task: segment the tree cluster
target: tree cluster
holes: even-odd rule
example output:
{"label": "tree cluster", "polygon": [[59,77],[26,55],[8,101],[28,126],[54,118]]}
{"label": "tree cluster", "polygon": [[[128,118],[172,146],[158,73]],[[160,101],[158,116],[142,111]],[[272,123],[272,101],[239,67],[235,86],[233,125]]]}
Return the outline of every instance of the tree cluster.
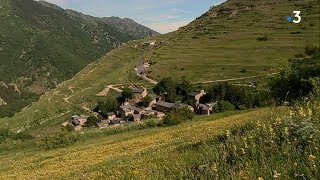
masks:
{"label": "tree cluster", "polygon": [[171,78],[164,78],[166,79],[162,79],[153,89],[153,92],[158,95],[164,96],[166,99],[168,101],[173,103],[179,100],[184,101],[182,102],[187,102],[188,98],[188,94],[193,90],[192,84],[189,82],[184,80],[181,82],[177,82],[175,81]]}
{"label": "tree cluster", "polygon": [[319,46],[310,46],[310,45],[305,48],[306,55],[302,56],[297,56],[294,58],[287,61],[280,69],[280,73],[276,76],[271,78],[269,82],[269,87],[272,93],[273,98],[278,102],[281,103],[285,101],[291,102],[305,98],[312,94],[315,90],[314,79],[320,77],[320,61]]}

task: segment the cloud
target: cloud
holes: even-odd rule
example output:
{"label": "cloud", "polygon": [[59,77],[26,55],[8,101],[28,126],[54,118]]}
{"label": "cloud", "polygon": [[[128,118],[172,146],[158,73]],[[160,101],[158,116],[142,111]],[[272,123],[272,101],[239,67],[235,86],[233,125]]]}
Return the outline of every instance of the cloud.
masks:
{"label": "cloud", "polygon": [[162,33],[170,32],[178,29],[178,28],[187,24],[197,17],[204,13],[206,11],[213,5],[225,0],[201,0],[201,2],[198,0],[120,0],[116,1],[112,0],[47,0],[47,1],[58,5],[66,9],[71,9],[82,12],[82,13],[98,17],[107,17],[111,16],[126,17],[133,19],[139,23],[147,26]]}
{"label": "cloud", "polygon": [[147,24],[147,26],[161,33],[166,33],[174,31],[179,29],[179,28],[189,24],[191,21],[191,20],[189,21],[184,21],[170,22],[172,23],[168,22],[161,22],[157,23]]}

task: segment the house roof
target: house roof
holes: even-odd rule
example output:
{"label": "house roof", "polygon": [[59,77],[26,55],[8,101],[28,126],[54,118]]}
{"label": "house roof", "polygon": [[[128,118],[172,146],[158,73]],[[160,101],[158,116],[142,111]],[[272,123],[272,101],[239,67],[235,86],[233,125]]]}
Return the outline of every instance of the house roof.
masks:
{"label": "house roof", "polygon": [[126,112],[130,112],[134,111],[141,112],[142,110],[142,109],[129,105],[124,105],[120,106],[121,109]]}
{"label": "house roof", "polygon": [[135,119],[141,119],[141,114],[133,114],[133,119],[137,120]]}
{"label": "house roof", "polygon": [[163,101],[158,101],[156,104],[156,105],[168,108],[172,108],[174,105],[174,103],[171,103]]}
{"label": "house roof", "polygon": [[192,96],[193,96],[193,97],[201,93],[199,92],[201,91],[194,91],[192,92],[187,95]]}
{"label": "house roof", "polygon": [[109,112],[111,113],[107,113],[107,116],[114,116],[116,114],[113,112]]}
{"label": "house roof", "polygon": [[190,107],[186,104],[184,104],[180,102],[176,102],[175,104],[174,102],[173,108],[179,108],[186,107]]}
{"label": "house roof", "polygon": [[144,92],[145,90],[143,88],[139,87],[135,87],[134,89],[133,87],[133,92],[135,93],[139,93],[140,94]]}

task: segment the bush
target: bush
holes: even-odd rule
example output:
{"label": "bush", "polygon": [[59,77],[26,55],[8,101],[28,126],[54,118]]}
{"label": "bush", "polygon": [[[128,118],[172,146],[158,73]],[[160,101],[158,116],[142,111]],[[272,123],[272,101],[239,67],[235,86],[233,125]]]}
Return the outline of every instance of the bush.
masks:
{"label": "bush", "polygon": [[141,107],[148,107],[152,101],[152,97],[148,95],[149,96],[147,96],[140,102],[137,104]]}
{"label": "bush", "polygon": [[266,36],[258,37],[257,40],[258,41],[260,42],[261,41],[268,41],[269,39],[269,37],[265,35]]}
{"label": "bush", "polygon": [[10,137],[10,133],[9,129],[0,129],[0,142],[1,142]]}
{"label": "bush", "polygon": [[106,100],[98,102],[98,104],[96,108],[95,107],[93,111],[97,112],[103,116],[104,117],[108,116],[107,115],[107,113],[111,112],[115,112],[116,111],[118,107],[118,103],[116,99],[111,98],[107,98]]}
{"label": "bush", "polygon": [[48,137],[46,137],[41,141],[39,145],[44,148],[48,150],[53,149],[61,148],[69,146],[75,143],[79,140],[79,135],[75,133],[70,133],[63,131]]}
{"label": "bush", "polygon": [[14,135],[13,135],[12,139],[15,140],[32,140],[35,138],[33,136],[25,132],[20,132],[18,133]]}
{"label": "bush", "polygon": [[184,122],[192,120],[194,117],[194,113],[188,108],[179,108],[181,109],[176,109],[172,111],[166,115],[163,121],[163,124],[166,126],[171,126],[180,124]]}
{"label": "bush", "polygon": [[133,98],[134,94],[133,90],[127,87],[126,86],[123,90],[123,93],[122,91],[121,95],[124,100],[131,99]]}
{"label": "bush", "polygon": [[305,50],[305,54],[309,56],[311,56],[315,54],[319,53],[320,49],[319,46],[311,45],[307,45],[309,46],[306,46]]}
{"label": "bush", "polygon": [[240,73],[247,73],[247,70],[246,69],[242,69],[241,71],[240,69]]}
{"label": "bush", "polygon": [[147,127],[155,127],[159,126],[159,124],[156,120],[152,119],[145,122],[145,123]]}
{"label": "bush", "polygon": [[96,122],[99,120],[94,116],[90,116],[87,120],[87,126],[90,127],[96,126]]}
{"label": "bush", "polygon": [[217,112],[234,111],[235,110],[235,106],[231,103],[229,101],[221,100],[219,102],[218,100],[216,111],[217,109]]}
{"label": "bush", "polygon": [[[282,103],[283,101],[287,101],[291,102],[305,98],[314,93],[315,87],[312,81],[315,78],[320,77],[320,54],[318,53],[311,56],[303,58],[297,58],[291,59],[280,69],[280,73],[274,77],[270,78],[269,83],[269,88],[271,92],[274,99],[278,101],[278,103]],[[313,50],[306,50],[311,55]],[[305,49],[313,49],[308,47]]]}

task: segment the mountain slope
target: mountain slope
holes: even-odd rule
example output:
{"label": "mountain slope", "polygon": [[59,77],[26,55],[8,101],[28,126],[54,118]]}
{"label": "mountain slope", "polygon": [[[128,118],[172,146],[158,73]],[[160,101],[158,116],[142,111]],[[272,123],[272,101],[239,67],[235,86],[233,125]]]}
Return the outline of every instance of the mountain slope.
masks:
{"label": "mountain slope", "polygon": [[151,29],[137,23],[131,19],[127,18],[111,17],[106,17],[102,18],[94,17],[88,15],[84,15],[84,14],[73,10],[67,9],[66,11],[69,15],[80,18],[89,23],[96,24],[100,22],[102,22],[108,25],[113,27],[119,31],[123,33],[128,34],[136,38],[137,39],[141,39],[146,37],[150,37],[161,34]]}
{"label": "mountain slope", "polygon": [[[270,110],[264,109],[223,118],[226,115],[215,115],[211,117],[199,118],[197,120],[180,125],[166,128],[152,128],[113,135],[106,135],[109,131],[103,131],[99,133],[89,132],[85,132],[82,137],[85,139],[74,145],[63,149],[52,150],[46,151],[33,146],[19,150],[15,149],[10,152],[0,153],[1,162],[0,163],[0,171],[2,171],[0,178],[5,179],[15,178],[26,179],[33,178],[40,179],[54,179],[58,178],[67,179],[81,179],[85,178],[94,179],[125,179],[129,177],[125,175],[133,173],[131,179],[154,179],[155,171],[161,171],[161,165],[157,163],[171,162],[174,158],[178,162],[182,162],[182,153],[176,148],[196,143],[204,142],[211,137],[225,131],[235,125],[239,125],[248,122],[264,121],[268,119]],[[156,176],[163,176],[164,174],[160,173]],[[14,162],[14,165],[7,162]]]}
{"label": "mountain slope", "polygon": [[139,39],[146,37],[151,37],[157,35],[159,35],[159,33],[146,27],[142,25],[137,23],[131,19],[129,18],[122,18],[124,19],[117,17],[104,17],[106,18],[101,18],[101,21],[111,26],[115,27],[120,30],[120,32],[126,33],[138,38]]}
{"label": "mountain slope", "polygon": [[[79,18],[73,17],[56,8],[49,8],[31,0],[1,0],[0,5],[1,9],[0,14],[0,81],[5,85],[0,88],[0,97],[7,102],[7,106],[0,106],[0,116],[9,115],[13,112],[19,110],[21,105],[21,99],[23,99],[28,103],[23,103],[24,106],[34,100],[38,95],[46,92],[61,82],[70,78],[88,64],[102,56],[107,52],[117,47],[123,43],[134,38],[130,35],[121,33],[114,28],[103,23],[98,23],[95,25],[89,24]],[[5,99],[8,95],[8,89],[1,90],[13,82],[20,92],[28,94],[23,96],[15,91],[11,91],[11,98]],[[29,96],[33,97],[28,99]]]}
{"label": "mountain slope", "polygon": [[[0,119],[0,124],[17,129],[31,129],[35,131],[41,129],[45,132],[50,132],[54,127],[58,129],[61,122],[68,120],[72,114],[89,114],[85,109],[94,107],[96,102],[102,98],[95,96],[108,85],[115,84],[146,83],[135,76],[134,67],[141,59],[154,62],[150,70],[149,76],[158,80],[164,77],[170,77],[190,80],[194,82],[200,82],[265,75],[275,72],[276,59],[289,58],[304,51],[304,47],[309,44],[319,44],[319,5],[316,0],[305,1],[281,0],[263,0],[249,1],[232,0],[212,8],[206,13],[187,26],[175,32],[151,38],[157,40],[157,45],[153,47],[139,46],[143,41],[130,41],[126,46],[114,50],[98,61],[91,64],[78,73],[75,77],[63,83],[57,88],[47,93],[36,103],[11,118]],[[287,23],[285,17],[291,14],[293,9],[300,9],[303,13],[303,21],[299,24]],[[259,41],[260,37],[268,36],[267,41]]]}

